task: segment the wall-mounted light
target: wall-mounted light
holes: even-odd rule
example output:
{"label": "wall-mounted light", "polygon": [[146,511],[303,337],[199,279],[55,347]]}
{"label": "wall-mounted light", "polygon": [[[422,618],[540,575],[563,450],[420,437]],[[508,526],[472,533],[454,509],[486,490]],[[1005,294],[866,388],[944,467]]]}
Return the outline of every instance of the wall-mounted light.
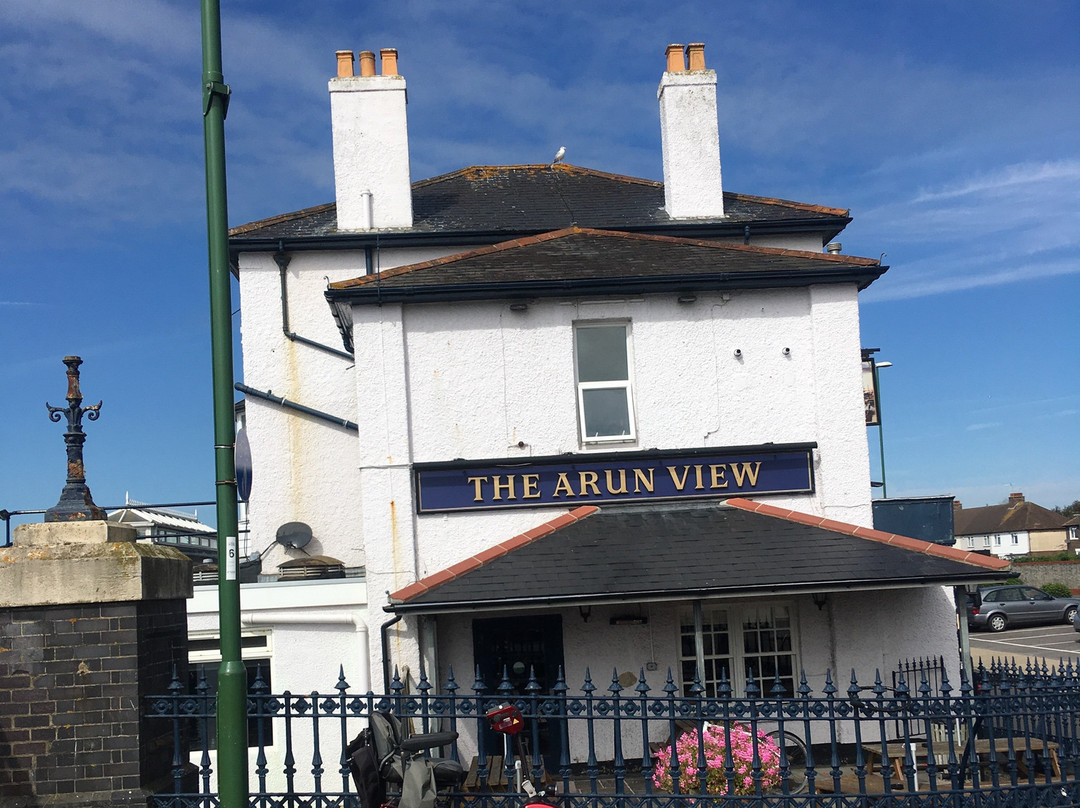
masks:
{"label": "wall-mounted light", "polygon": [[525,312],[528,308],[528,303],[521,301],[517,301],[510,303],[509,308],[511,311],[520,312]]}
{"label": "wall-mounted light", "polygon": [[641,615],[621,615],[611,617],[609,621],[610,625],[614,626],[635,625],[646,625],[648,622],[648,617]]}
{"label": "wall-mounted light", "polygon": [[688,293],[684,294],[680,294],[677,298],[678,303],[683,304],[689,304],[695,302],[697,299],[696,295],[692,293]]}
{"label": "wall-mounted light", "polygon": [[828,602],[828,597],[827,593],[820,592],[812,593],[812,600],[819,610],[820,611]]}
{"label": "wall-mounted light", "polygon": [[584,622],[588,622],[588,620],[591,614],[591,605],[579,605],[579,612]]}

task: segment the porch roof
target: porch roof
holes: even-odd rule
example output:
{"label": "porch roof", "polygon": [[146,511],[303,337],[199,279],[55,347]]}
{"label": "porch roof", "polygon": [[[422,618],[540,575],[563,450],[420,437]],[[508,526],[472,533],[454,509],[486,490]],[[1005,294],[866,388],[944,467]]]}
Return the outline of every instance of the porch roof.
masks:
{"label": "porch roof", "polygon": [[725,502],[606,507],[583,506],[391,594],[387,612],[437,613],[610,602],[641,602],[942,585],[959,585],[1003,579],[1010,565],[1007,561],[743,499],[730,499]]}

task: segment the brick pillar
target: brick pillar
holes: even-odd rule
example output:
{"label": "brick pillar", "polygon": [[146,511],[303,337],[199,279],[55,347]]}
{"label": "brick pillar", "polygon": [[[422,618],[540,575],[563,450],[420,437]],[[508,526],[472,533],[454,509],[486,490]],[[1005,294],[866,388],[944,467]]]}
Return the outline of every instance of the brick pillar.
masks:
{"label": "brick pillar", "polygon": [[108,808],[146,805],[149,795],[171,785],[172,729],[169,721],[145,719],[144,696],[167,692],[175,666],[186,679],[187,635],[185,599],[191,596],[190,561],[177,550],[135,542],[135,529],[102,521],[57,522],[17,527],[12,547],[0,549],[0,805],[4,808]]}

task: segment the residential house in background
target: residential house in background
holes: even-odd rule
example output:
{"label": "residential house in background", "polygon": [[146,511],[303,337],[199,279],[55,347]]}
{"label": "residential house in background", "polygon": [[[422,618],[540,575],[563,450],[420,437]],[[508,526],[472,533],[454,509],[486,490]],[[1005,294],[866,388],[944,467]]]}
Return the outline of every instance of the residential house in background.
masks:
{"label": "residential house in background", "polygon": [[1022,492],[1010,493],[1008,503],[974,508],[963,508],[961,503],[955,502],[954,520],[955,546],[960,549],[988,552],[1000,557],[1059,553],[1068,549],[1068,541],[1076,535],[1076,520],[1026,500]]}
{"label": "residential house in background", "polygon": [[[873,529],[857,296],[886,270],[877,260],[844,255],[834,240],[850,221],[848,210],[725,191],[722,185],[714,72],[698,45],[670,46],[658,90],[664,181],[624,176],[559,162],[474,166],[414,183],[410,175],[405,83],[393,49],[361,53],[357,76],[352,52],[342,50],[330,89],[337,202],[235,227],[229,239],[240,283],[247,429],[254,468],[249,515],[253,548],[262,548],[263,577],[281,577],[289,561],[311,554],[365,569],[362,580],[261,583],[257,602],[244,594],[246,621],[269,638],[263,646],[276,688],[306,687],[336,675],[339,662],[365,654],[376,690],[396,671],[410,690],[422,670],[435,682],[479,673],[494,686],[504,669],[517,689],[533,674],[549,690],[558,672],[579,684],[587,669],[613,671],[627,687],[644,675],[659,689],[670,668],[677,687],[689,689],[696,674],[710,693],[725,679],[738,691],[754,680],[792,692],[804,670],[817,690],[829,671],[889,669],[899,657],[943,655],[956,672],[956,586],[1000,579],[1008,562]],[[341,600],[304,598],[307,586],[340,587]],[[308,615],[320,629],[273,640]],[[336,655],[317,649],[334,636]]]}

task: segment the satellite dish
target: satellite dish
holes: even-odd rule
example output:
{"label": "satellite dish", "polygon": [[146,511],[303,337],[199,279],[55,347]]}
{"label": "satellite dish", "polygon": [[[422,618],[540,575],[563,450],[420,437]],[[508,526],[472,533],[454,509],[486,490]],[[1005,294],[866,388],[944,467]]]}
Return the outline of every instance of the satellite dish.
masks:
{"label": "satellite dish", "polygon": [[304,547],[311,541],[312,533],[310,526],[302,522],[291,522],[283,524],[279,527],[276,533],[276,541],[280,544],[295,549],[300,549]]}

